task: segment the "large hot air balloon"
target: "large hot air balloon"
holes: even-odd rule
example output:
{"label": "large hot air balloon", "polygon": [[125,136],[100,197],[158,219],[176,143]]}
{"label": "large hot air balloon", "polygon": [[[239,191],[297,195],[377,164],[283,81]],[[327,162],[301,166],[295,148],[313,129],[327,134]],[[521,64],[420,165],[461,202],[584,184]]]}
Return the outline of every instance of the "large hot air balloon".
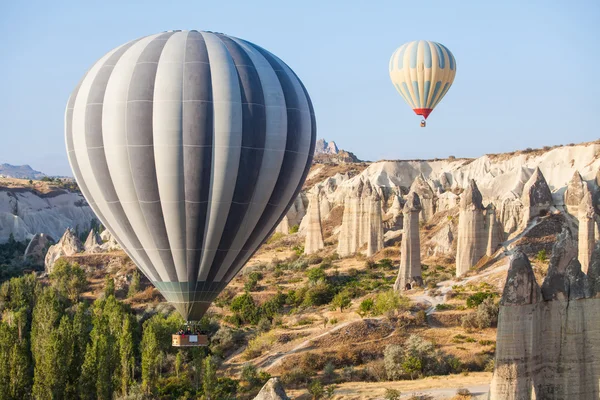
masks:
{"label": "large hot air balloon", "polygon": [[215,298],[272,232],[297,197],[311,164],[316,135],[315,117],[308,93],[296,74],[281,60],[266,50],[248,41],[218,33],[193,31],[167,31],[131,41],[109,52],[92,66],[74,90],[68,102],[65,118],[65,135],[70,165],[83,194],[98,217],[143,272],[187,321],[198,321]]}
{"label": "large hot air balloon", "polygon": [[445,95],[452,84],[456,73],[456,62],[454,56],[444,45],[434,42],[421,40],[403,44],[392,54],[389,65],[390,77],[396,89],[417,115],[424,116],[420,126],[425,126],[425,120]]}

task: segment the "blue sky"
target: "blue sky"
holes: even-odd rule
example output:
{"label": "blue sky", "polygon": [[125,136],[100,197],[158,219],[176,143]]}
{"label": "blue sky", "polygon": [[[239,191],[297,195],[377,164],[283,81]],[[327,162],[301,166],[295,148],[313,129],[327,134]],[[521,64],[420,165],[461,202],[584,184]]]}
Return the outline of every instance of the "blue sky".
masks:
{"label": "blue sky", "polygon": [[[600,117],[600,2],[596,0],[564,1],[429,1],[425,2],[336,0],[326,1],[124,1],[0,1],[0,55],[0,135],[0,163],[28,164],[49,174],[70,175],[63,138],[64,110],[68,96],[86,70],[105,53],[130,39],[171,29],[214,30],[247,39],[275,53],[296,71],[309,91],[317,113],[318,134],[367,160],[459,156],[472,157],[530,147],[597,140]],[[420,39],[439,41],[455,54],[458,68],[454,85],[430,117],[425,129],[391,84],[387,71],[390,54],[404,42]]]}

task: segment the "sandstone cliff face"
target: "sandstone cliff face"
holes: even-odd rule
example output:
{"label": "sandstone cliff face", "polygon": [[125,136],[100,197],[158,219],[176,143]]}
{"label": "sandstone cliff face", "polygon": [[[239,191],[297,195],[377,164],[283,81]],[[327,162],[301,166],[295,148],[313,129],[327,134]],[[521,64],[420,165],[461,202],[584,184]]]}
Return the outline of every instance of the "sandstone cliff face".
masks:
{"label": "sandstone cliff face", "polygon": [[469,185],[461,195],[460,210],[457,237],[456,276],[459,277],[465,274],[471,267],[475,265],[486,252],[488,237],[484,221],[484,208],[482,202],[482,196],[474,180],[471,180]]}
{"label": "sandstone cliff face", "polygon": [[596,215],[592,202],[592,195],[585,185],[584,188],[581,201],[576,209],[578,214],[578,259],[581,264],[582,272],[587,273],[594,244],[596,239],[595,234],[596,223],[595,219]]}
{"label": "sandstone cliff face", "polygon": [[304,254],[311,254],[325,247],[324,246],[320,212],[319,194],[314,194],[309,199],[309,204],[307,214],[307,223]]}
{"label": "sandstone cliff face", "polygon": [[582,272],[577,257],[577,247],[569,231],[565,230],[559,236],[554,246],[548,273],[540,290],[527,257],[517,250],[510,260],[510,266],[501,302],[498,326],[495,370],[490,389],[490,400],[500,400],[547,399],[551,400],[582,399],[599,399],[600,359],[600,298],[596,297],[598,278],[600,271],[600,243],[595,247],[590,268],[587,275]]}
{"label": "sandstone cliff face", "polygon": [[565,210],[570,214],[576,217],[578,216],[578,212],[579,206],[584,196],[584,191],[588,189],[587,184],[583,179],[578,171],[576,171],[571,179],[568,183],[565,191],[564,198],[564,202]]}
{"label": "sandstone cliff face", "polygon": [[400,265],[398,276],[394,285],[394,290],[399,291],[412,288],[413,285],[422,286],[423,282],[421,274],[421,268],[419,226],[419,217],[422,207],[419,196],[416,192],[410,192],[407,197],[403,210],[404,216],[404,230],[401,244]]}
{"label": "sandstone cliff face", "polygon": [[60,257],[66,256],[70,256],[76,253],[82,252],[84,249],[80,241],[71,229],[67,229],[57,244],[54,245],[49,248],[45,258],[45,269],[50,274],[55,263]]}
{"label": "sandstone cliff face", "polygon": [[504,240],[504,232],[502,227],[500,223],[497,218],[495,205],[489,204],[486,210],[485,220],[486,224],[487,234],[487,238],[486,255],[491,256],[495,253],[501,244]]}
{"label": "sandstone cliff face", "polygon": [[36,233],[43,233],[55,238],[60,237],[67,228],[78,228],[80,232],[91,228],[91,221],[96,217],[81,194],[62,190],[56,190],[46,194],[42,194],[27,188],[8,188],[0,187],[0,243],[6,243],[11,233],[17,241],[30,240]]}

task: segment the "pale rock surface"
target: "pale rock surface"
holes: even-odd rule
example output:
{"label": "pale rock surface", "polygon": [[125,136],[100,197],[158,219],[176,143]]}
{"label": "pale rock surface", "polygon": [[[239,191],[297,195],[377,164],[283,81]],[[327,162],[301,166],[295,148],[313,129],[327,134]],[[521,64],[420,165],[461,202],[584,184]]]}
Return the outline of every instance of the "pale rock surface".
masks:
{"label": "pale rock surface", "polygon": [[306,218],[303,219],[307,221],[307,223],[304,254],[310,254],[316,252],[324,247],[324,243],[321,222],[320,210],[319,195],[316,194],[309,197],[309,204]]}
{"label": "pale rock surface", "polygon": [[282,385],[277,377],[273,377],[265,384],[254,400],[289,400],[289,398],[286,394]]}
{"label": "pale rock surface", "polygon": [[486,221],[487,237],[486,256],[492,256],[496,252],[500,245],[504,240],[504,232],[500,223],[497,218],[495,206],[491,202],[486,208]]}
{"label": "pale rock surface", "polygon": [[409,192],[415,192],[419,197],[422,209],[420,216],[421,220],[425,222],[429,221],[432,218],[436,211],[436,195],[432,188],[429,184],[425,179],[421,173],[416,178],[412,183]]}
{"label": "pale rock surface", "polygon": [[43,233],[37,233],[31,240],[28,245],[24,253],[24,260],[29,262],[34,265],[38,265],[40,266],[44,265],[45,256],[50,246],[55,241],[50,237]]}
{"label": "pale rock surface", "polygon": [[533,218],[538,216],[543,212],[548,212],[553,205],[553,197],[547,182],[539,168],[536,168],[534,172],[523,188],[523,192],[521,197],[521,201],[524,207],[523,212],[522,225],[523,229],[527,223]]}
{"label": "pale rock surface", "polygon": [[581,200],[576,209],[578,214],[578,259],[581,264],[581,268],[584,273],[587,273],[593,248],[595,243],[596,214],[592,202],[592,195],[585,185],[584,187]]}
{"label": "pale rock surface", "polygon": [[446,173],[445,172],[441,172],[439,178],[439,183],[442,189],[444,190],[448,190],[451,188],[451,184]]}
{"label": "pale rock surface", "polygon": [[102,243],[101,247],[103,251],[112,251],[119,250],[122,248],[121,247],[112,234],[106,229],[100,234],[100,238],[102,242]]}
{"label": "pale rock surface", "polygon": [[397,278],[394,285],[394,291],[404,291],[409,283],[411,287],[414,285],[422,286],[423,282],[421,274],[420,242],[419,229],[419,215],[422,210],[422,207],[419,196],[416,192],[410,192],[407,197],[403,210],[404,216],[404,228],[401,245],[400,266]]}
{"label": "pale rock surface", "polygon": [[403,219],[402,206],[399,195],[393,195],[392,205],[388,209],[386,213],[385,218],[384,227],[388,230],[393,230],[402,229],[403,225]]}
{"label": "pale rock surface", "polygon": [[437,212],[449,210],[453,208],[458,206],[460,202],[460,197],[454,193],[450,191],[446,191],[437,195]]}
{"label": "pale rock surface", "polygon": [[564,198],[564,202],[565,210],[574,217],[578,217],[579,206],[584,197],[585,192],[588,188],[587,184],[582,178],[577,170],[569,182],[565,191]]}
{"label": "pale rock surface", "polygon": [[370,183],[361,181],[354,189],[352,193],[346,198],[340,231],[338,245],[338,253],[341,257],[353,254],[359,251],[362,246],[366,245],[366,253],[368,257],[383,248],[383,228],[380,196],[373,189]]}
{"label": "pale rock surface", "polygon": [[17,241],[29,240],[37,233],[43,233],[54,238],[59,238],[68,227],[77,227],[81,232],[91,228],[91,221],[95,219],[95,215],[81,194],[64,190],[56,190],[46,194],[42,194],[27,188],[2,188],[0,190],[0,243],[6,243],[11,233]]}
{"label": "pale rock surface", "polygon": [[89,233],[83,246],[86,253],[97,253],[102,252],[102,240],[99,234],[92,229]]}
{"label": "pale rock surface", "polygon": [[455,235],[453,231],[451,223],[447,223],[441,227],[437,233],[434,234],[427,243],[427,255],[449,255],[453,254],[453,244]]}
{"label": "pale rock surface", "polygon": [[497,343],[494,375],[490,387],[490,400],[524,400],[528,399],[571,400],[595,400],[599,398],[600,362],[600,298],[594,298],[595,290],[594,283],[600,270],[600,246],[595,247],[587,277],[581,270],[576,257],[576,245],[569,231],[565,230],[558,237],[553,249],[548,273],[540,290],[527,257],[517,250],[512,257],[505,287],[501,302],[497,334]]}
{"label": "pale rock surface", "polygon": [[286,214],[281,221],[277,226],[275,231],[276,233],[280,233],[285,235],[289,234],[290,225],[289,222],[289,218]]}
{"label": "pale rock surface", "polygon": [[45,257],[45,269],[47,273],[51,273],[55,262],[61,257],[66,256],[70,256],[74,254],[82,252],[84,249],[80,241],[71,229],[67,229],[57,244],[50,247]]}
{"label": "pale rock surface", "polygon": [[482,202],[482,196],[474,180],[471,180],[465,190],[461,195],[460,210],[458,226],[457,239],[456,276],[459,277],[463,275],[485,255],[487,246],[487,233],[484,220],[484,208]]}

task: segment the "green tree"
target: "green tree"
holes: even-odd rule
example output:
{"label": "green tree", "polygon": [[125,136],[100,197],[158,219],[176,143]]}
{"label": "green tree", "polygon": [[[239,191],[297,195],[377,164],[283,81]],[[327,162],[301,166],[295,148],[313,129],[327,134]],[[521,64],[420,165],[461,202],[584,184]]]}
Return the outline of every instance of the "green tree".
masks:
{"label": "green tree", "polygon": [[359,306],[358,313],[361,317],[362,318],[363,318],[371,313],[374,307],[374,300],[371,298],[367,298],[362,301]]}
{"label": "green tree", "polygon": [[111,276],[107,274],[105,278],[105,284],[104,295],[106,299],[110,296],[114,296],[115,294],[115,284],[114,280]]}
{"label": "green tree", "polygon": [[132,280],[129,286],[128,293],[128,297],[132,297],[140,291],[140,276],[139,271],[135,270],[132,275]]}
{"label": "green tree", "polygon": [[316,283],[322,280],[325,280],[327,276],[324,270],[319,267],[314,267],[307,270],[306,273],[310,283]]}
{"label": "green tree", "polygon": [[218,380],[216,374],[217,367],[211,355],[204,359],[203,372],[203,389],[206,400],[217,400],[216,393]]}
{"label": "green tree", "polygon": [[324,395],[325,394],[325,390],[322,385],[320,381],[316,380],[315,380],[308,386],[308,391],[311,395],[313,400],[317,400],[321,399]]}
{"label": "green tree", "polygon": [[71,264],[61,257],[55,264],[49,277],[52,285],[60,294],[74,303],[78,301],[81,294],[86,289],[88,282],[84,270],[76,263]]}
{"label": "green tree", "polygon": [[335,295],[333,299],[331,304],[334,309],[339,308],[341,313],[342,312],[344,308],[348,308],[351,304],[351,299],[349,295],[346,291],[342,291]]}
{"label": "green tree", "polygon": [[135,366],[134,349],[134,327],[136,323],[134,317],[131,315],[126,315],[123,320],[123,328],[119,339],[120,355],[121,377],[121,392],[123,396],[126,396],[131,385],[134,379]]}
{"label": "green tree", "polygon": [[61,320],[64,310],[56,290],[50,287],[46,287],[41,290],[37,297],[37,301],[33,313],[31,337],[31,346],[34,362],[34,375],[32,393],[36,399],[51,399],[61,397],[65,390],[64,378],[61,374],[62,366],[68,361],[62,351],[64,345],[63,340],[57,329]]}

